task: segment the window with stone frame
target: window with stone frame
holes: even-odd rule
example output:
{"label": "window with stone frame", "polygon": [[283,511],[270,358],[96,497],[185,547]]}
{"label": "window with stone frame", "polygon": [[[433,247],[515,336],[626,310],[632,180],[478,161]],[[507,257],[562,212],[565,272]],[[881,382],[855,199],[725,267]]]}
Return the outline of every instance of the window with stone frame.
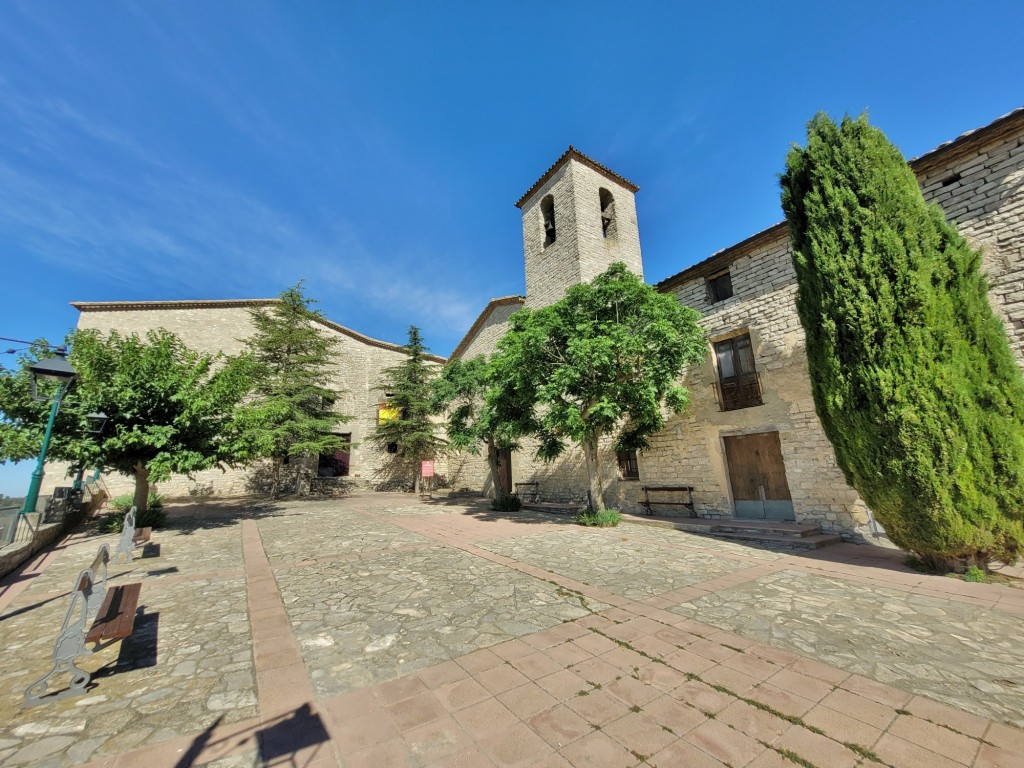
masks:
{"label": "window with stone frame", "polygon": [[599,189],[599,200],[601,215],[602,233],[603,237],[607,238],[616,237],[616,227],[615,204],[613,195],[603,187]]}
{"label": "window with stone frame", "polygon": [[545,247],[556,242],[556,230],[555,221],[554,200],[552,195],[548,195],[542,199],[540,206],[542,217],[542,222],[545,236],[544,243]]}
{"label": "window with stone frame", "polygon": [[707,288],[709,303],[715,303],[720,302],[733,296],[733,289],[730,272],[727,270],[707,278]]}
{"label": "window with stone frame", "polygon": [[744,333],[713,343],[718,373],[718,382],[716,387],[721,410],[727,411],[762,405],[763,404],[759,379],[756,369],[753,350],[749,333]]}
{"label": "window with stone frame", "polygon": [[616,452],[620,479],[625,480],[639,480],[639,472],[637,454],[635,450],[623,451]]}

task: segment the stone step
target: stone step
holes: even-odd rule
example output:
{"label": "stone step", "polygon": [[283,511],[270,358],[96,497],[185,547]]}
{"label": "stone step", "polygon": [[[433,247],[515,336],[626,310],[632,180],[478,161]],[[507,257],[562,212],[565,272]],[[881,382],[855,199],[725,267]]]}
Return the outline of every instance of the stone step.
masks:
{"label": "stone step", "polygon": [[785,522],[763,522],[759,521],[755,524],[736,521],[738,522],[719,522],[714,527],[716,532],[735,534],[749,534],[754,536],[763,535],[785,537],[806,537],[822,533],[820,525],[816,524],[801,524]]}
{"label": "stone step", "polygon": [[705,534],[714,528],[714,523],[700,519],[686,518],[665,519],[648,517],[640,515],[629,515],[623,514],[623,520],[630,523],[653,527],[668,528],[692,533]]}
{"label": "stone step", "polygon": [[522,504],[524,509],[554,514],[575,515],[585,508],[586,504],[578,504],[555,502],[531,502]]}
{"label": "stone step", "polygon": [[707,534],[716,538],[747,542],[754,544],[762,544],[773,547],[782,547],[798,549],[817,549],[834,544],[840,543],[842,539],[836,535],[820,533],[800,536],[784,535],[780,536],[761,533],[736,533],[712,530]]}

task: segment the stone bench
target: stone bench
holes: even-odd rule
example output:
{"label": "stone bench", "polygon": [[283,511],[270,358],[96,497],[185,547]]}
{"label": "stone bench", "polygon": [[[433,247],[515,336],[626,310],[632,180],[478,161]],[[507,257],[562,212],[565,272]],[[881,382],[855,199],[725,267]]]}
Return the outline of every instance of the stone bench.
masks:
{"label": "stone bench", "polygon": [[[107,590],[107,566],[110,560],[109,546],[105,544],[100,546],[91,565],[77,576],[72,586],[71,601],[54,645],[52,656],[53,666],[48,673],[28,686],[24,695],[24,706],[28,707],[81,694],[89,685],[92,675],[75,664],[79,656],[91,654],[103,644],[125,639],[133,633],[141,587],[141,583],[124,584]],[[67,673],[70,677],[68,687],[57,693],[49,693],[49,686],[54,677]],[[85,648],[88,643],[95,644],[93,649]]]}
{"label": "stone bench", "polygon": [[514,484],[515,493],[524,503],[534,503],[540,500],[539,482],[518,482]]}
{"label": "stone bench", "polygon": [[[689,486],[643,486],[644,499],[639,502],[641,506],[645,507],[648,515],[653,515],[652,505],[688,508],[690,517],[696,517],[693,495],[693,487]],[[667,499],[651,499],[651,493],[660,494],[686,494],[687,500],[682,501]]]}

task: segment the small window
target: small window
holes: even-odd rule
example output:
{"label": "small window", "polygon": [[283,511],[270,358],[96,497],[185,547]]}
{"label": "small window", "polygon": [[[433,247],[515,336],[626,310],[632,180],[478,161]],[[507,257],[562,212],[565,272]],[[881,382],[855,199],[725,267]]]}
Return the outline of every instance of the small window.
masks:
{"label": "small window", "polygon": [[556,238],[556,234],[554,204],[553,195],[547,195],[541,202],[541,206],[542,219],[545,236],[544,245],[547,246],[555,242]]}
{"label": "small window", "polygon": [[398,450],[398,445],[395,441],[391,443],[387,444],[387,452],[390,454],[397,454]]}
{"label": "small window", "polygon": [[733,289],[731,279],[731,275],[728,270],[722,273],[709,278],[707,282],[709,299],[711,303],[720,302],[733,296]]}
{"label": "small window", "polygon": [[639,473],[637,455],[635,450],[617,452],[618,466],[621,480],[639,480]]}
{"label": "small window", "polygon": [[599,199],[601,214],[602,234],[604,238],[614,237],[616,233],[615,206],[614,199],[611,193],[605,188],[599,188]]}

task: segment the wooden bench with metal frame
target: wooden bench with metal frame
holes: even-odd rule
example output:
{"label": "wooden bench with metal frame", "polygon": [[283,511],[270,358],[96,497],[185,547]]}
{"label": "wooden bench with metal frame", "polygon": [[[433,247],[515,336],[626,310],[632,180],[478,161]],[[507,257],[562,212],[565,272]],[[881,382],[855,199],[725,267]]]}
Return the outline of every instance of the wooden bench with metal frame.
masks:
{"label": "wooden bench with metal frame", "polygon": [[[89,685],[92,675],[75,664],[80,655],[88,655],[113,642],[125,639],[133,633],[141,587],[141,583],[124,584],[107,590],[107,565],[110,560],[109,547],[105,544],[100,546],[90,567],[80,573],[72,586],[71,601],[52,653],[53,666],[48,673],[28,686],[24,695],[24,707],[81,694]],[[70,674],[69,687],[55,694],[48,694],[51,679],[63,673]],[[95,644],[92,650],[85,646],[90,643]]]}
{"label": "wooden bench with metal frame", "polygon": [[[693,495],[693,487],[689,486],[643,486],[644,500],[640,501],[640,505],[646,508],[648,515],[653,515],[652,505],[665,506],[675,506],[687,508],[690,513],[689,517],[696,517]],[[649,497],[651,493],[687,493],[687,501],[653,500]]]}
{"label": "wooden bench with metal frame", "polygon": [[113,558],[118,561],[123,554],[127,563],[134,559],[134,548],[139,544],[149,542],[152,535],[152,527],[146,527],[136,530],[136,521],[137,509],[134,505],[125,515],[120,538]]}

